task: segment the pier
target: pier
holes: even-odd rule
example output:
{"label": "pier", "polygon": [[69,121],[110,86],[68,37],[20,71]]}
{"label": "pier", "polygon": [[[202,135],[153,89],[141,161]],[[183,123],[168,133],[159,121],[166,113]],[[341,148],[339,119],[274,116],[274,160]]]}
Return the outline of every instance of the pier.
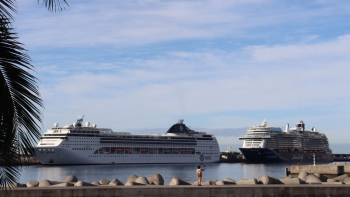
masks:
{"label": "pier", "polygon": [[163,177],[159,174],[155,174],[149,177],[144,177],[131,174],[124,184],[117,179],[109,180],[103,179],[89,183],[83,181],[72,175],[67,176],[64,180],[32,180],[25,184],[21,183],[16,183],[12,189],[0,192],[0,197],[12,197],[31,196],[42,197],[46,196],[55,197],[88,197],[96,196],[107,197],[111,196],[128,197],[145,197],[149,196],[156,197],[168,196],[197,197],[230,197],[234,196],[251,197],[263,197],[267,196],[272,197],[306,196],[311,197],[326,197],[330,196],[335,197],[346,196],[350,196],[350,164],[329,164],[325,165],[296,165],[290,166],[289,171],[290,177],[284,177],[280,179],[266,175],[259,177],[249,179],[235,180],[228,178],[221,180],[207,180],[202,182],[202,186],[198,186],[197,182],[187,182],[178,177],[173,177],[169,183],[165,183]]}
{"label": "pier", "polygon": [[24,196],[47,197],[47,196],[54,197],[97,197],[95,196],[104,197],[112,197],[116,196],[121,197],[146,197],[150,196],[155,197],[165,197],[163,196],[172,197],[178,196],[185,197],[237,197],[285,197],[296,196],[319,197],[342,197],[350,195],[350,187],[347,185],[233,185],[231,186],[204,186],[200,187],[196,186],[139,186],[127,187],[123,186],[107,187],[92,187],[94,186],[80,188],[78,187],[72,187],[68,188],[64,187],[36,188],[20,188],[10,191],[0,193],[0,197],[20,197]]}
{"label": "pier", "polygon": [[294,165],[289,167],[291,168],[287,170],[287,174],[290,174],[292,178],[296,178],[302,172],[314,173],[318,173],[323,175],[328,178],[332,178],[336,177],[340,175],[347,174],[349,177],[350,175],[350,164],[322,164],[320,165]]}

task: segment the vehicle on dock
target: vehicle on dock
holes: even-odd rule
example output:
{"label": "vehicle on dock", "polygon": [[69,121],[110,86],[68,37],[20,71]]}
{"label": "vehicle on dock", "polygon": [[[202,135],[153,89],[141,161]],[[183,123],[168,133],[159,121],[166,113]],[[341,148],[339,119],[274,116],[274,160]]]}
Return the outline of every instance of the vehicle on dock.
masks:
{"label": "vehicle on dock", "polygon": [[219,162],[220,158],[220,153],[218,143],[214,136],[205,132],[194,131],[190,129],[180,120],[175,124],[164,134],[137,135],[126,132],[114,132],[108,128],[97,128],[96,124],[92,124],[92,127],[88,121],[83,127],[82,123],[84,117],[79,117],[77,121],[69,126],[59,127],[57,123],[54,124],[54,128],[50,129],[43,135],[35,148],[36,157],[41,163],[46,165],[69,164],[108,164],[131,163],[200,163]]}
{"label": "vehicle on dock", "polygon": [[280,127],[275,127],[269,126],[265,120],[264,120],[261,125],[252,126],[247,130],[247,134],[238,138],[243,141],[243,146],[239,149],[245,157],[247,162],[254,163],[283,162],[313,162],[314,160],[319,163],[326,163],[333,162],[332,152],[329,146],[328,139],[325,134],[317,132],[313,126],[310,131],[305,130],[305,125],[303,121],[299,121],[294,128],[290,128],[288,123],[284,132]]}

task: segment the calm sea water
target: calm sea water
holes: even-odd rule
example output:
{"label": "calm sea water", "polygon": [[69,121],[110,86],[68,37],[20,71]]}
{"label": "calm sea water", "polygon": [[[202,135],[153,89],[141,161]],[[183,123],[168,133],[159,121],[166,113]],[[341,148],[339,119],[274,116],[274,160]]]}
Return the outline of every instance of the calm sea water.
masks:
{"label": "calm sea water", "polygon": [[[128,177],[132,174],[148,177],[156,173],[162,174],[166,186],[173,177],[179,177],[188,182],[194,182],[196,179],[195,172],[197,168],[198,164],[128,164],[126,165],[75,165],[53,166],[32,166],[25,168],[23,168],[20,179],[20,183],[26,183],[31,180],[36,180],[40,181],[46,179],[56,181],[62,181],[69,175],[75,175],[80,180],[87,182],[99,181],[104,178],[110,180],[116,178],[125,183]],[[269,164],[257,164],[235,163],[213,163],[209,164],[206,164],[206,169],[203,173],[203,181],[216,179],[221,180],[225,178],[230,178],[237,181],[242,179],[255,178],[265,175],[281,178],[285,176],[285,168],[290,167],[290,164],[283,163]]]}

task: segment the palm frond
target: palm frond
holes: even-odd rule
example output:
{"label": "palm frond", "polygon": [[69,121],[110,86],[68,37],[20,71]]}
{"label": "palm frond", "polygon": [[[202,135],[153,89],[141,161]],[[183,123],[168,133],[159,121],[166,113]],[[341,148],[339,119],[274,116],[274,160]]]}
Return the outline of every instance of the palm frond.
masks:
{"label": "palm frond", "polygon": [[17,41],[17,35],[8,24],[9,20],[6,18],[0,18],[0,100],[0,175],[0,187],[3,188],[5,184],[13,184],[18,180],[21,167],[18,166],[18,162],[26,162],[19,159],[19,154],[22,154],[26,157],[34,156],[33,146],[40,136],[41,113],[40,108],[44,106],[36,84],[37,80],[29,71],[33,71],[34,67],[30,63],[30,58],[27,54],[21,43]]}
{"label": "palm frond", "polygon": [[[65,10],[65,6],[69,6],[66,0],[42,0],[44,5],[45,5],[45,6],[50,12],[54,11],[54,12],[58,11],[59,12],[63,10],[64,8]],[[38,0],[39,3],[40,0]]]}
{"label": "palm frond", "polygon": [[0,17],[4,19],[7,18],[14,20],[12,19],[14,19],[9,10],[10,10],[15,13],[17,12],[16,9],[16,7],[15,0],[0,0]]}

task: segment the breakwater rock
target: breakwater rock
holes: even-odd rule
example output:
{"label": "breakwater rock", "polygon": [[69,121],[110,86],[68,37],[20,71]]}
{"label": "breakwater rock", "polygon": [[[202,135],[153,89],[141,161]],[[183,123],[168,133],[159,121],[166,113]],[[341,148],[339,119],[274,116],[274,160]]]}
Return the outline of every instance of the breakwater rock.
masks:
{"label": "breakwater rock", "polygon": [[[346,174],[340,175],[336,177],[332,178],[328,178],[319,173],[309,173],[305,171],[301,171],[297,178],[285,177],[280,179],[273,177],[267,175],[259,177],[247,179],[244,179],[236,181],[230,178],[226,178],[222,180],[203,180],[202,183],[203,186],[212,186],[235,185],[290,185],[313,184],[320,184],[324,185],[329,184],[350,184],[350,177]],[[13,185],[9,185],[8,187],[12,188],[29,187],[27,188],[38,187],[73,187],[96,186],[140,186],[161,185],[165,185],[162,175],[157,174],[147,177],[131,174],[125,183],[123,183],[116,178],[111,180],[108,180],[103,178],[97,181],[94,181],[90,183],[80,180],[76,176],[72,175],[67,176],[64,180],[60,181],[43,179],[45,180],[30,180],[25,184],[21,183],[17,183]],[[173,177],[167,185],[172,186],[197,186],[197,181],[188,181],[184,180],[179,177]]]}

